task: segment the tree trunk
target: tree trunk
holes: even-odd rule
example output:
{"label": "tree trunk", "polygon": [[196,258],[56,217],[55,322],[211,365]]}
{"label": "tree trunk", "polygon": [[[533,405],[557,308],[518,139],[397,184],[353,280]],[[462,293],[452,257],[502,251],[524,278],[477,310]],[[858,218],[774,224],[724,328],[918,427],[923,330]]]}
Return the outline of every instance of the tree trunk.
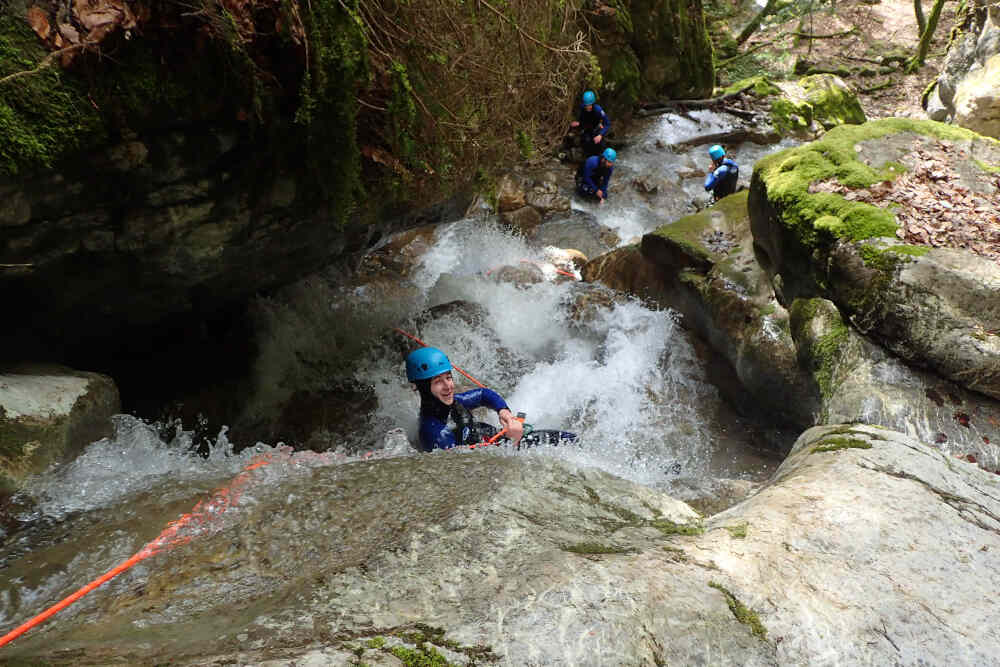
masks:
{"label": "tree trunk", "polygon": [[737,45],[742,45],[753,33],[757,31],[764,18],[765,18],[776,9],[779,0],[768,0],[766,4],[747,25],[736,39]]}
{"label": "tree trunk", "polygon": [[944,0],[936,0],[926,24],[927,25],[921,37],[917,53],[909,62],[906,69],[907,73],[914,73],[924,64],[927,52],[929,50],[930,42],[939,20]]}
{"label": "tree trunk", "polygon": [[914,10],[918,28],[917,32],[918,38],[921,37],[926,29],[926,20],[923,11],[922,4],[922,0],[914,0]]}

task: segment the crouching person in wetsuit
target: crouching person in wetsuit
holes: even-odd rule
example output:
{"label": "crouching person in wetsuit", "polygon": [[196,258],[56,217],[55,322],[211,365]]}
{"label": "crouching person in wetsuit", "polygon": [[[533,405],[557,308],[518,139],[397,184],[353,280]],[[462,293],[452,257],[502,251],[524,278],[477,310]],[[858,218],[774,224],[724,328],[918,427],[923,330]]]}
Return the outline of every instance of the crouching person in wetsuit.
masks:
{"label": "crouching person in wetsuit", "polygon": [[616,159],[616,150],[607,147],[600,156],[591,156],[581,164],[576,173],[575,181],[578,194],[586,198],[595,199],[602,205],[607,198],[611,178],[614,169],[613,164]]}
{"label": "crouching person in wetsuit", "polygon": [[581,146],[585,156],[592,156],[600,153],[603,147],[602,142],[610,129],[611,124],[607,114],[600,105],[596,104],[596,97],[593,91],[585,91],[583,95],[578,115],[578,119],[572,122],[570,126],[579,129]]}
{"label": "crouching person in wetsuit", "polygon": [[501,396],[488,388],[481,388],[455,394],[450,361],[443,352],[435,348],[425,347],[410,353],[406,360],[407,379],[414,384],[421,397],[419,435],[422,448],[427,452],[436,448],[448,449],[458,445],[473,444],[496,433],[494,427],[488,424],[474,421],[470,409],[486,406],[496,411],[501,425],[507,429],[506,436],[514,446],[519,445],[523,432],[523,425],[513,414]]}
{"label": "crouching person in wetsuit", "polygon": [[731,159],[727,157],[724,149],[719,145],[714,145],[709,148],[709,154],[713,162],[713,168],[706,177],[704,185],[706,191],[711,191],[716,201],[736,191],[739,173],[738,165]]}

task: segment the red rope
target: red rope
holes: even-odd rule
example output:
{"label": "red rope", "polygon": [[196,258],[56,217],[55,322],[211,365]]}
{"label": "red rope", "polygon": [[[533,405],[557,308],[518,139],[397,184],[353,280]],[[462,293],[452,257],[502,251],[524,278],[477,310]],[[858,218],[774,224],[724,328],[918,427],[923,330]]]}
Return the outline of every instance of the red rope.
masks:
{"label": "red rope", "polygon": [[236,503],[240,496],[243,488],[250,480],[250,472],[271,462],[270,455],[266,455],[245,467],[243,472],[235,478],[227,485],[217,490],[207,502],[203,500],[196,504],[192,511],[169,523],[161,533],[130,558],[0,638],[0,646],[3,646],[72,604],[88,593],[145,559],[158,553],[165,548],[170,548],[190,541],[192,536],[178,536],[179,531],[188,524],[203,524]]}
{"label": "red rope", "polygon": [[[453,363],[452,364],[453,368],[481,388],[486,388],[486,385],[477,380]],[[411,339],[425,347],[430,347],[429,345],[418,338],[398,328],[393,330]]]}

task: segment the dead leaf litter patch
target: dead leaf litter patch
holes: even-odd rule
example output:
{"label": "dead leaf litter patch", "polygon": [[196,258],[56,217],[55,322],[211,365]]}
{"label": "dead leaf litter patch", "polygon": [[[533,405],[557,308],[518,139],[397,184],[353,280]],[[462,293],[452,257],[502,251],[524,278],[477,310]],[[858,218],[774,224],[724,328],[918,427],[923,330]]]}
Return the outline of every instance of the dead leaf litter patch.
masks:
{"label": "dead leaf litter patch", "polygon": [[[918,148],[912,154],[919,166],[902,174],[895,179],[883,181],[866,188],[851,189],[835,180],[827,180],[810,184],[810,193],[826,192],[839,194],[849,201],[858,201],[883,208],[892,207],[898,224],[896,236],[907,244],[965,249],[1000,263],[1000,213],[995,199],[977,192],[964,185],[954,165],[957,161],[969,161],[969,155],[964,151],[940,142],[935,146]],[[982,177],[995,192],[1000,192],[1000,176],[981,171]]]}

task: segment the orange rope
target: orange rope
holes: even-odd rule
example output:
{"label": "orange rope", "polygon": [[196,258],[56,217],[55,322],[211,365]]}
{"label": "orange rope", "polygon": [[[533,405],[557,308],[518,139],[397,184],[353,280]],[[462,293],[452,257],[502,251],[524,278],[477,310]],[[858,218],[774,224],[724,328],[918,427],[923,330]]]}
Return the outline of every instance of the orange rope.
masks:
{"label": "orange rope", "polygon": [[164,549],[186,543],[191,540],[191,536],[178,536],[179,530],[188,524],[203,524],[237,502],[243,488],[249,480],[249,472],[270,463],[270,455],[266,455],[245,467],[243,472],[235,478],[227,485],[217,490],[207,502],[203,500],[196,504],[192,511],[169,523],[161,533],[130,558],[107,572],[15,629],[0,638],[0,646],[5,645],[75,602],[88,593],[145,559],[158,553]]}
{"label": "orange rope", "polygon": [[[475,384],[482,388],[486,388],[486,385],[477,380],[453,363],[452,362],[452,367]],[[429,345],[418,338],[398,328],[393,330],[415,341],[425,347],[430,347]]]}

